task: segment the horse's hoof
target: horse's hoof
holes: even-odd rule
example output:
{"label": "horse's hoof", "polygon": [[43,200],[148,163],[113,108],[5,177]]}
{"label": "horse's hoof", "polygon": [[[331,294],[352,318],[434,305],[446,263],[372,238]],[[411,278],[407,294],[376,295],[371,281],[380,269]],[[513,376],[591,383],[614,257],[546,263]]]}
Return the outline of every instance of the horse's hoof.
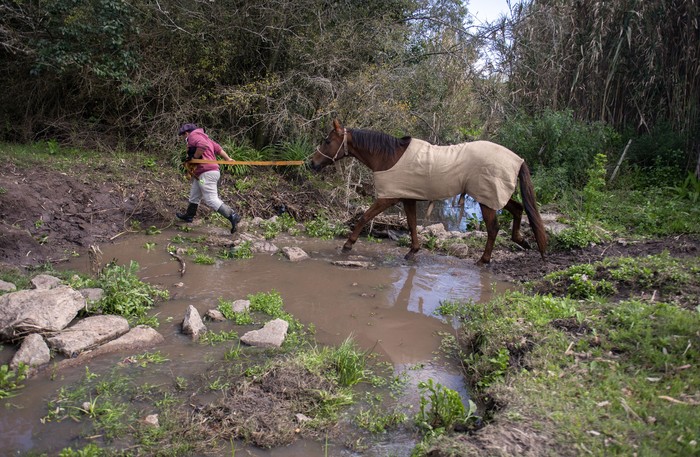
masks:
{"label": "horse's hoof", "polygon": [[410,261],[415,259],[415,255],[417,251],[409,251],[404,257],[405,260]]}
{"label": "horse's hoof", "polygon": [[351,251],[352,250],[352,246],[348,246],[344,245],[341,250],[342,253],[347,253]]}
{"label": "horse's hoof", "polygon": [[477,266],[487,266],[490,264],[490,260],[479,259],[476,263]]}

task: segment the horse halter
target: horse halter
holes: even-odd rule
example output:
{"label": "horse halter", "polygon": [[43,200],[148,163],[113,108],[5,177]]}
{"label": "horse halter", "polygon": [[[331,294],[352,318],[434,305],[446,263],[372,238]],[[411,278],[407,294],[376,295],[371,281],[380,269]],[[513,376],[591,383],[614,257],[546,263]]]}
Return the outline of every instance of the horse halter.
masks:
{"label": "horse halter", "polygon": [[[347,129],[343,128],[343,140],[341,144],[333,157],[328,156],[321,151],[319,146],[317,146],[316,151],[323,156],[329,159],[334,163],[338,160],[348,155],[349,154],[347,142]],[[341,149],[343,149],[343,155],[339,156]]]}

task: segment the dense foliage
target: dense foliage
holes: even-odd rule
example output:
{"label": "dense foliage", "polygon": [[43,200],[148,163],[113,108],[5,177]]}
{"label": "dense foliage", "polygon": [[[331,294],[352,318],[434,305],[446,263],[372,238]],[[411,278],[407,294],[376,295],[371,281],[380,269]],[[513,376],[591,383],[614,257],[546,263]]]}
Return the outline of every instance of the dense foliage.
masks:
{"label": "dense foliage", "polygon": [[524,0],[512,3],[511,15],[488,25],[473,26],[468,3],[458,0],[398,0],[367,2],[312,0],[263,2],[172,0],[9,0],[0,6],[0,82],[5,89],[0,96],[0,139],[19,142],[45,140],[106,149],[164,151],[175,146],[174,130],[185,120],[204,125],[220,139],[243,145],[244,150],[272,151],[281,144],[303,145],[302,158],[328,127],[329,118],[339,116],[346,125],[420,137],[438,143],[500,137],[568,187],[579,188],[585,184],[580,164],[603,152],[611,165],[629,139],[633,139],[622,168],[632,172],[663,169],[663,186],[684,179],[688,170],[699,175],[700,81],[699,27],[700,5],[696,0],[625,0],[613,2],[590,0]]}

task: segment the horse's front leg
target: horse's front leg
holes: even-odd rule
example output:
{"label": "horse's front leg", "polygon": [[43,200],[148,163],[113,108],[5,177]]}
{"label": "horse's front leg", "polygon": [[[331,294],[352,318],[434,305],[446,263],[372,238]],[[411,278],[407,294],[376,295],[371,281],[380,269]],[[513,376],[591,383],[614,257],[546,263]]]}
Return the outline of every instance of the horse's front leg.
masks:
{"label": "horse's front leg", "polygon": [[343,246],[342,251],[346,252],[350,251],[357,240],[364,226],[376,216],[395,204],[398,203],[399,199],[377,199],[367,211],[360,217],[353,230]]}
{"label": "horse's front leg", "polygon": [[498,230],[497,214],[496,211],[482,204],[480,204],[483,220],[487,229],[487,242],[483,254],[479,261],[477,261],[477,265],[484,265],[490,263],[492,251],[494,246]]}
{"label": "horse's front leg", "polygon": [[402,201],[406,215],[411,237],[411,247],[409,251],[405,256],[405,260],[412,260],[420,248],[420,244],[417,232],[417,221],[416,200],[403,199]]}

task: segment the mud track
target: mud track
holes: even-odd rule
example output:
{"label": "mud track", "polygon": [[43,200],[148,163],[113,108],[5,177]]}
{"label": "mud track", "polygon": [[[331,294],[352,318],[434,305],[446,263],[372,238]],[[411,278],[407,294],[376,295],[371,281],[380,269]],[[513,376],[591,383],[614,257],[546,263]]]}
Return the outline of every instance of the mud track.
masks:
{"label": "mud track", "polygon": [[[10,162],[0,171],[0,264],[17,267],[30,267],[49,262],[60,263],[75,253],[83,254],[91,245],[106,244],[126,233],[153,226],[161,228],[174,223],[174,213],[185,205],[189,186],[187,182],[169,166],[161,164],[154,169],[147,169],[117,161],[107,161],[98,166],[76,165],[63,170],[41,163],[25,166]],[[578,263],[596,262],[606,257],[650,255],[668,251],[672,257],[697,256],[700,248],[699,237],[678,236],[668,238],[638,242],[619,240],[610,243],[567,252],[550,252],[545,263],[534,251],[516,252],[502,249],[495,251],[490,269],[504,279],[522,281],[539,278],[544,274]],[[222,198],[238,207],[245,217],[271,217],[282,205],[298,220],[303,221],[314,216],[314,208],[331,208],[329,197],[310,188],[308,183],[299,182],[298,176],[255,170],[253,178],[266,184],[251,186],[247,192],[236,192],[232,177],[224,175],[220,186]],[[209,211],[203,207],[200,215],[205,216]],[[480,254],[474,250],[474,261]]]}

